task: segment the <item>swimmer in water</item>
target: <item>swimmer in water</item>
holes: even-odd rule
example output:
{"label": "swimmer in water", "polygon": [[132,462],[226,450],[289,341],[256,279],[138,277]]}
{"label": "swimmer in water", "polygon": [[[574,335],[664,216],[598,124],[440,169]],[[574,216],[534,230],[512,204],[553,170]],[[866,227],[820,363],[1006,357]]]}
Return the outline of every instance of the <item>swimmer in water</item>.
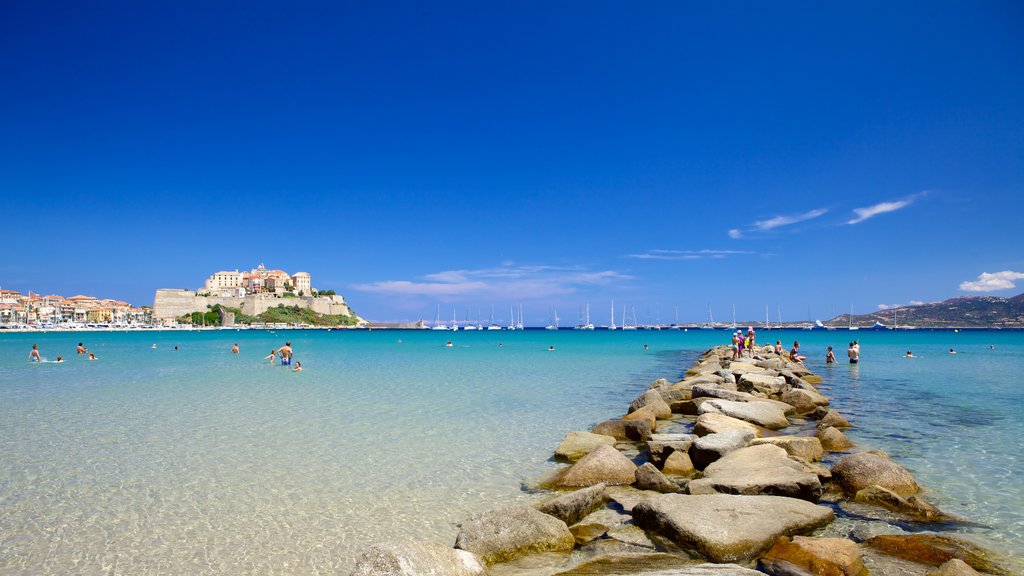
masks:
{"label": "swimmer in water", "polygon": [[38,344],[33,344],[29,356],[29,361],[40,362],[41,358],[38,348]]}
{"label": "swimmer in water", "polygon": [[270,363],[273,364],[275,360],[276,356],[276,350],[272,349],[270,353],[266,356],[265,355],[264,360],[269,360]]}
{"label": "swimmer in water", "polygon": [[908,350],[905,357],[908,358],[915,358],[917,357],[912,354],[912,351]]}
{"label": "swimmer in water", "polygon": [[649,350],[649,346],[646,344],[643,345],[643,350]]}
{"label": "swimmer in water", "polygon": [[297,372],[302,371],[302,369],[301,362],[296,362],[294,367],[292,371]]}
{"label": "swimmer in water", "polygon": [[453,347],[453,342],[451,341],[447,341],[445,345],[445,347],[449,347],[449,348]]}
{"label": "swimmer in water", "polygon": [[952,348],[950,348],[948,353],[951,354],[956,354],[957,352]]}
{"label": "swimmer in water", "polygon": [[828,346],[827,350],[826,361],[827,364],[831,364],[836,362],[836,357],[833,350],[833,346]]}
{"label": "swimmer in water", "polygon": [[157,344],[155,343],[153,343],[151,347],[151,349],[157,349]]}
{"label": "swimmer in water", "polygon": [[62,356],[57,356],[56,363],[63,363]]}
{"label": "swimmer in water", "polygon": [[84,347],[83,342],[79,342],[77,345],[76,349],[76,353],[80,355],[87,354],[88,350]]}
{"label": "swimmer in water", "polygon": [[548,351],[555,351],[555,347],[553,346],[549,346]]}
{"label": "swimmer in water", "polygon": [[239,347],[237,343],[235,343],[231,349],[231,353],[236,354],[240,353],[239,352]]}
{"label": "swimmer in water", "polygon": [[97,359],[94,353],[89,353],[89,355],[88,359],[91,361],[95,360]]}

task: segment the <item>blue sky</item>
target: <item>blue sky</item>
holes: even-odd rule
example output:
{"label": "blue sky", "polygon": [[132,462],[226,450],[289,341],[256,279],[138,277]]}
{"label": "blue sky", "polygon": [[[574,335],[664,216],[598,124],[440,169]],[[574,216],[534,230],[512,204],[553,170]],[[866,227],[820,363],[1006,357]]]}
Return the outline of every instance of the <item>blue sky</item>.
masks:
{"label": "blue sky", "polygon": [[269,266],[312,273],[314,286],[343,292],[357,311],[373,320],[431,318],[440,302],[447,317],[494,306],[503,318],[511,302],[524,302],[528,323],[547,323],[553,306],[571,323],[579,306],[589,301],[600,324],[612,298],[652,317],[703,321],[710,302],[718,317],[763,318],[765,304],[791,321],[840,313],[976,293],[1008,295],[1024,292],[1024,7],[1014,2],[831,3],[527,2],[430,3],[128,2],[6,3],[0,10],[0,186],[5,202],[0,286],[17,290],[118,297],[146,305],[157,287],[198,287],[213,270]]}

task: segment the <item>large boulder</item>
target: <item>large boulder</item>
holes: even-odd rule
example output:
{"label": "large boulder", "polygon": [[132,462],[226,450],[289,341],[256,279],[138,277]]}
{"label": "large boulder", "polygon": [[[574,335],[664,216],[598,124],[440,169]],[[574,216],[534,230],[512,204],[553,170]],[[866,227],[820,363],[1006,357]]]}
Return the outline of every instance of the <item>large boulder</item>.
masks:
{"label": "large boulder", "polygon": [[705,494],[718,493],[729,494],[785,496],[815,502],[821,498],[822,487],[817,475],[806,470],[803,465],[791,459],[783,448],[771,445],[760,445],[741,448],[731,452],[706,467],[702,478],[689,482],[688,489],[691,494]]}
{"label": "large boulder", "polygon": [[806,532],[827,524],[835,517],[831,509],[801,500],[774,496],[700,495],[665,494],[646,498],[633,508],[634,521],[643,528],[660,534],[686,550],[697,554],[713,562],[746,562],[758,557],[770,548],[778,537]]}
{"label": "large boulder", "polygon": [[721,385],[703,384],[693,385],[691,392],[691,398],[718,398],[727,400],[742,401],[749,401],[756,398],[745,392],[741,392],[723,387]]}
{"label": "large boulder", "polygon": [[667,479],[663,473],[651,463],[647,462],[637,468],[635,475],[636,478],[635,485],[639,490],[650,490],[662,493],[680,492],[680,486]]}
{"label": "large boulder", "polygon": [[722,379],[722,382],[731,384],[734,390],[737,382],[736,376],[730,371],[725,369],[720,370],[715,372],[714,375]]}
{"label": "large boulder", "polygon": [[571,568],[553,574],[552,576],[629,576],[635,575],[656,576],[764,576],[762,573],[733,564],[697,564],[675,555],[655,552],[639,553],[633,551],[624,553],[602,554],[595,557],[585,559]]}
{"label": "large boulder", "polygon": [[969,565],[960,559],[954,558],[944,563],[936,569],[927,571],[925,576],[980,576],[980,574]]}
{"label": "large boulder", "polygon": [[779,400],[793,406],[796,412],[802,414],[806,414],[812,412],[819,406],[828,404],[828,399],[820,394],[794,388],[782,395]]}
{"label": "large boulder", "polygon": [[937,508],[916,495],[911,495],[905,498],[894,492],[880,486],[875,485],[859,490],[854,497],[855,501],[884,507],[897,512],[913,520],[926,521],[933,521],[948,520],[950,517]]}
{"label": "large boulder", "polygon": [[876,452],[860,452],[842,457],[831,470],[834,482],[843,489],[845,493],[852,496],[861,490],[876,485],[894,492],[900,495],[909,495],[919,492],[919,487],[911,474],[905,469],[889,459],[886,455]]}
{"label": "large boulder", "polygon": [[777,540],[773,546],[759,561],[759,568],[771,576],[790,576],[796,574],[812,574],[816,576],[859,576],[867,574],[858,546],[851,540],[840,538],[814,538],[801,536],[789,537],[783,536]]}
{"label": "large boulder", "polygon": [[752,445],[770,444],[783,448],[789,455],[801,458],[810,462],[821,461],[824,451],[821,441],[817,437],[803,436],[777,436],[779,437],[760,438],[756,439],[751,442]]}
{"label": "large boulder", "polygon": [[420,576],[426,574],[437,576],[482,576],[487,572],[484,564],[474,553],[464,550],[460,550],[434,543],[417,541],[410,541],[391,544],[380,544],[369,547],[357,558],[355,568],[350,576]]}
{"label": "large boulder", "polygon": [[754,433],[748,430],[725,430],[725,431],[701,437],[695,440],[690,449],[690,456],[693,463],[697,468],[702,469],[731,452],[747,446],[754,437]]}
{"label": "large boulder", "polygon": [[1009,570],[992,559],[990,552],[970,542],[952,537],[933,534],[902,534],[898,535],[878,535],[864,542],[867,546],[889,555],[931,566],[939,566],[955,558],[961,560],[977,571],[995,574],[1010,574]]}
{"label": "large boulder", "polygon": [[649,460],[656,465],[662,465],[669,456],[675,452],[680,452],[687,453],[696,436],[691,434],[654,434],[647,442]]}
{"label": "large boulder", "polygon": [[759,392],[770,397],[778,397],[792,389],[783,377],[759,373],[745,373],[739,377],[737,385],[738,390],[748,392]]}
{"label": "large boulder", "polygon": [[610,485],[632,484],[635,480],[636,465],[628,458],[615,448],[610,446],[602,445],[574,464],[557,479],[556,486],[589,486],[604,483]]}
{"label": "large boulder", "polygon": [[719,413],[710,412],[701,414],[696,421],[694,425],[693,431],[696,436],[703,436],[723,432],[730,430],[748,430],[756,436],[760,436],[760,429],[756,426],[748,422]]}
{"label": "large boulder", "polygon": [[771,430],[776,430],[787,427],[789,422],[784,412],[775,406],[765,402],[740,402],[718,399],[713,399],[703,403],[697,411],[701,413],[719,413],[746,421]]}
{"label": "large boulder", "polygon": [[538,510],[561,520],[570,526],[578,522],[596,510],[604,506],[607,499],[605,492],[606,484],[600,483],[595,485],[558,496],[541,503],[534,505]]}
{"label": "large boulder", "polygon": [[819,421],[818,426],[822,428],[828,427],[843,428],[847,428],[852,427],[848,420],[837,411],[833,409],[828,409],[823,417]]}
{"label": "large boulder", "polygon": [[848,437],[835,427],[825,427],[819,429],[817,433],[817,438],[821,441],[823,449],[830,451],[846,451],[855,446],[854,444]]}
{"label": "large boulder", "polygon": [[596,425],[591,432],[597,434],[611,436],[620,441],[630,441],[639,442],[646,441],[652,433],[652,429],[650,423],[645,420],[609,420]]}
{"label": "large boulder", "polygon": [[574,431],[567,434],[555,451],[555,456],[561,459],[573,461],[577,460],[594,450],[597,446],[604,445],[614,446],[617,441],[615,437],[601,434],[595,434],[590,432]]}
{"label": "large boulder", "polygon": [[625,421],[645,421],[652,432],[656,430],[657,424],[657,420],[654,409],[650,405],[641,407],[634,411],[629,413],[621,419]]}
{"label": "large boulder", "polygon": [[662,466],[662,471],[666,476],[689,477],[694,475],[696,470],[688,453],[677,451],[671,454],[665,461]]}
{"label": "large boulder", "polygon": [[672,413],[670,408],[663,398],[661,393],[657,390],[648,390],[642,395],[635,399],[630,405],[629,412],[631,413],[643,407],[649,407],[654,414],[656,419],[666,419],[670,418]]}
{"label": "large boulder", "polygon": [[472,552],[478,556],[488,565],[512,560],[529,555],[544,552],[563,552],[567,554],[573,549],[575,541],[566,524],[562,521],[528,506],[519,505],[482,513],[472,516],[463,522],[456,540],[455,548]]}

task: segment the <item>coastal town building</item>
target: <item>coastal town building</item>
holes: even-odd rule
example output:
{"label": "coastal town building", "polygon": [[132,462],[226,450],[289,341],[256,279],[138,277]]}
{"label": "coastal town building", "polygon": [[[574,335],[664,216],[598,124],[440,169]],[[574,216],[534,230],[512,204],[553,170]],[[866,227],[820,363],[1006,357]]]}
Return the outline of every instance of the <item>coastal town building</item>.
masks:
{"label": "coastal town building", "polygon": [[207,296],[240,297],[252,294],[270,293],[280,295],[287,293],[293,293],[300,296],[307,296],[312,295],[311,274],[304,272],[298,272],[293,275],[278,269],[268,269],[262,262],[258,267],[248,271],[219,271],[207,278],[203,288],[196,292],[201,295]]}
{"label": "coastal town building", "polygon": [[33,327],[71,327],[88,324],[115,324],[119,325],[148,324],[152,322],[152,310],[147,307],[139,308],[122,301],[79,295],[68,297],[57,295],[41,295],[30,292],[26,295],[4,289],[0,294],[0,326],[8,327],[18,325]]}

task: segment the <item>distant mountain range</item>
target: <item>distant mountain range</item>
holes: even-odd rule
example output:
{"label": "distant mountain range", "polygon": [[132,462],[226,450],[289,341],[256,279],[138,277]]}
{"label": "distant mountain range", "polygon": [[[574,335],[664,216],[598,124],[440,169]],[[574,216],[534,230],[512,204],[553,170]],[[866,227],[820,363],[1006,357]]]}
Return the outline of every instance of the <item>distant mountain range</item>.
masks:
{"label": "distant mountain range", "polygon": [[[945,327],[1024,328],[1024,293],[1010,298],[990,296],[967,296],[954,298],[941,302],[891,308],[864,315],[853,315],[853,326],[863,327],[873,326],[877,322],[887,326],[932,328]],[[832,327],[847,327],[850,322],[850,314],[845,314],[823,323]]]}

